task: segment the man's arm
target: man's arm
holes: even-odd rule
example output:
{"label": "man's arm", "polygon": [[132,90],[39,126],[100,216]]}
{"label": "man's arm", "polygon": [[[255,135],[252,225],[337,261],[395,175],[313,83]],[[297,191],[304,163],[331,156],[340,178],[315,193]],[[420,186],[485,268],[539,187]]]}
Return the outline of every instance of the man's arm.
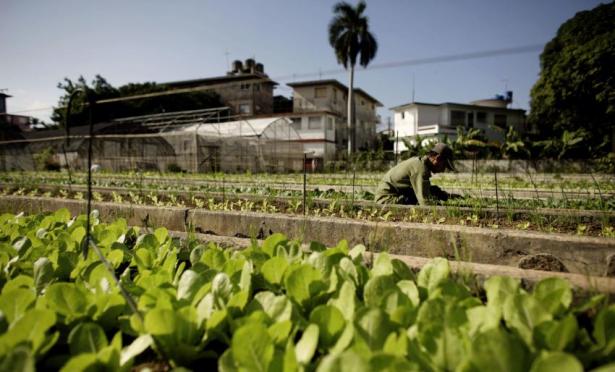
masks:
{"label": "man's arm", "polygon": [[410,177],[411,183],[417,199],[420,205],[424,206],[428,204],[429,199],[431,199],[430,187],[431,187],[429,175],[424,172],[418,172]]}

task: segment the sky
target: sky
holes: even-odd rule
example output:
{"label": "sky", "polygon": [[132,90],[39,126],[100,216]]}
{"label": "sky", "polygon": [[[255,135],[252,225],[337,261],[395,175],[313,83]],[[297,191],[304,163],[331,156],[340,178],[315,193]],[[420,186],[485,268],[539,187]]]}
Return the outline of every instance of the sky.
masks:
{"label": "sky", "polygon": [[[338,63],[328,42],[327,31],[333,12],[334,0],[65,0],[0,0],[0,88],[13,97],[7,100],[8,113],[33,116],[48,122],[51,109],[63,93],[56,85],[66,77],[75,80],[82,74],[89,82],[98,73],[115,86],[133,82],[164,82],[204,78],[225,75],[233,60],[253,58],[264,65],[266,73],[280,84],[275,93],[290,96],[292,90],[284,83],[321,79],[336,79],[347,85],[349,76]],[[366,69],[358,67],[355,74],[355,84],[383,103],[379,111],[384,124],[391,115],[390,107],[414,101],[432,103],[452,102],[466,103],[512,90],[515,96],[511,108],[529,109],[530,91],[540,72],[539,58],[542,46],[554,37],[560,25],[578,12],[596,7],[601,1],[585,0],[368,0],[366,12],[371,30],[379,44],[377,56]],[[529,52],[472,59],[416,64],[418,60],[513,48],[531,46]]]}

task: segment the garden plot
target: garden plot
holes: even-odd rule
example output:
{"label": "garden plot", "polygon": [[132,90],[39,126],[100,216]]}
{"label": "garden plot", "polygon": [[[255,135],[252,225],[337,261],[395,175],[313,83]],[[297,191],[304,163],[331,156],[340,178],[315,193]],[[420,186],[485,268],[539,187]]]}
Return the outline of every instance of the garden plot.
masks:
{"label": "garden plot", "polygon": [[[466,196],[461,200],[456,200],[451,204],[458,205],[486,207],[501,204],[510,208],[532,208],[541,207],[615,210],[615,178],[604,176],[564,182],[546,182],[520,183],[515,178],[510,182],[500,182],[496,190],[495,185],[491,185],[489,179],[482,179],[477,183],[452,182],[450,176],[435,178],[433,182],[439,185],[448,192]],[[304,185],[297,181],[297,176],[287,175],[256,175],[251,179],[245,175],[202,175],[199,179],[195,176],[159,177],[144,176],[140,174],[130,176],[117,174],[94,177],[94,185],[101,187],[126,187],[141,190],[210,192],[237,193],[237,192],[273,196],[291,196],[303,191]],[[362,200],[372,200],[377,181],[353,184],[353,179],[337,184],[322,184],[323,175],[311,175],[305,189],[315,194],[327,195],[334,198],[348,198]],[[18,177],[13,173],[0,178],[7,187],[18,187],[33,188],[44,185],[64,185],[70,189],[68,178],[55,174],[34,175],[30,173]],[[79,176],[72,178],[73,184],[85,184],[85,178]]]}
{"label": "garden plot", "polygon": [[[565,270],[582,274],[605,275],[615,263],[615,239],[573,236],[564,234],[527,232],[514,230],[416,223],[371,222],[331,217],[296,216],[278,213],[260,213],[244,211],[212,211],[200,209],[142,206],[101,202],[94,204],[104,218],[125,218],[129,224],[136,226],[165,226],[169,229],[179,231],[186,230],[229,237],[264,238],[278,232],[307,241],[316,240],[329,245],[346,238],[351,244],[362,244],[374,251],[386,249],[391,253],[427,257],[440,256],[465,261],[537,268],[543,267],[554,270]],[[85,201],[47,198],[17,197],[0,197],[0,210],[10,212],[23,211],[27,213],[51,210],[66,207],[73,213],[82,213],[85,209]]]}
{"label": "garden plot", "polygon": [[314,242],[302,250],[300,243],[277,233],[242,250],[225,250],[214,244],[205,245],[194,239],[174,240],[165,228],[141,231],[122,219],[112,218],[105,223],[93,218],[92,240],[112,269],[108,272],[91,247],[84,257],[85,215],[75,218],[65,209],[46,215],[22,216],[7,214],[0,216],[1,261],[0,306],[4,316],[0,337],[0,365],[11,368],[19,364],[29,369],[78,370],[127,370],[147,367],[234,370],[301,370],[338,371],[340,364],[362,366],[367,370],[393,369],[408,370],[496,370],[501,365],[512,371],[538,370],[562,364],[576,371],[611,367],[615,354],[614,307],[604,294],[576,297],[570,282],[562,276],[539,280],[531,289],[512,276],[494,276],[479,282],[470,272],[459,272],[444,258],[433,259],[415,273],[405,262],[384,252],[373,258],[362,244],[353,247],[342,241],[332,246]]}
{"label": "garden plot", "polygon": [[[128,202],[136,205],[173,206],[229,211],[233,210],[272,213],[303,214],[317,217],[332,216],[359,220],[401,222],[417,222],[435,224],[487,227],[495,229],[506,228],[552,232],[564,232],[578,234],[610,237],[614,236],[615,214],[607,210],[561,209],[536,208],[532,205],[528,206],[515,201],[514,205],[526,208],[513,208],[506,199],[499,204],[474,200],[471,207],[450,203],[446,206],[421,207],[413,206],[382,206],[373,202],[348,199],[326,193],[308,193],[304,201],[302,194],[286,197],[273,197],[266,195],[211,192],[163,192],[159,190],[149,190],[112,187],[93,187],[93,196],[95,201],[112,201],[118,203]],[[40,186],[32,189],[18,188],[3,188],[3,194],[67,198],[82,200],[86,194],[87,188],[83,186],[72,185],[69,192],[59,186]],[[574,204],[570,201],[566,206],[577,206],[577,208],[604,207],[601,200],[595,200],[592,205],[587,201]]]}

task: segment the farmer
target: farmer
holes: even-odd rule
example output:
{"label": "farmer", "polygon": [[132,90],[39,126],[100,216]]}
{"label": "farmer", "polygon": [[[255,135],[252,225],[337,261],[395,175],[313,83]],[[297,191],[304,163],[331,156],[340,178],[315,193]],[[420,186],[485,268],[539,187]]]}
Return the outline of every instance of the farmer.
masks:
{"label": "farmer", "polygon": [[454,171],[452,150],[445,143],[437,143],[427,155],[423,157],[413,157],[398,164],[387,172],[379,184],[376,191],[375,198],[376,202],[382,204],[415,204],[426,205],[430,202],[441,200],[446,200],[452,196],[437,187],[430,184],[430,178],[433,173],[439,173],[448,169]]}

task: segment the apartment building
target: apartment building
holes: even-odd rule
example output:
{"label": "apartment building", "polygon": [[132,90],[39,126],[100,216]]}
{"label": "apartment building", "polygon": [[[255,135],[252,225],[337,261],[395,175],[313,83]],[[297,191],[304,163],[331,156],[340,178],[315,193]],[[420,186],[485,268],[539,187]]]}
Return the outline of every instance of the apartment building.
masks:
{"label": "apartment building", "polygon": [[[348,131],[347,120],[348,88],[336,79],[287,83],[292,89],[293,111],[291,115],[292,125],[299,133],[306,152],[320,164],[332,160],[338,159],[347,152]],[[356,135],[356,150],[370,149],[376,139],[376,127],[380,120],[375,110],[382,105],[379,101],[360,88],[354,88]]]}
{"label": "apartment building", "polygon": [[244,62],[237,60],[233,62],[232,69],[224,76],[190,80],[170,82],[162,83],[172,89],[197,88],[209,88],[209,90],[218,94],[225,105],[229,107],[230,115],[240,115],[249,116],[267,114],[273,113],[273,91],[277,83],[270,79],[264,71],[264,65],[260,63],[256,63],[254,59],[248,59]]}

